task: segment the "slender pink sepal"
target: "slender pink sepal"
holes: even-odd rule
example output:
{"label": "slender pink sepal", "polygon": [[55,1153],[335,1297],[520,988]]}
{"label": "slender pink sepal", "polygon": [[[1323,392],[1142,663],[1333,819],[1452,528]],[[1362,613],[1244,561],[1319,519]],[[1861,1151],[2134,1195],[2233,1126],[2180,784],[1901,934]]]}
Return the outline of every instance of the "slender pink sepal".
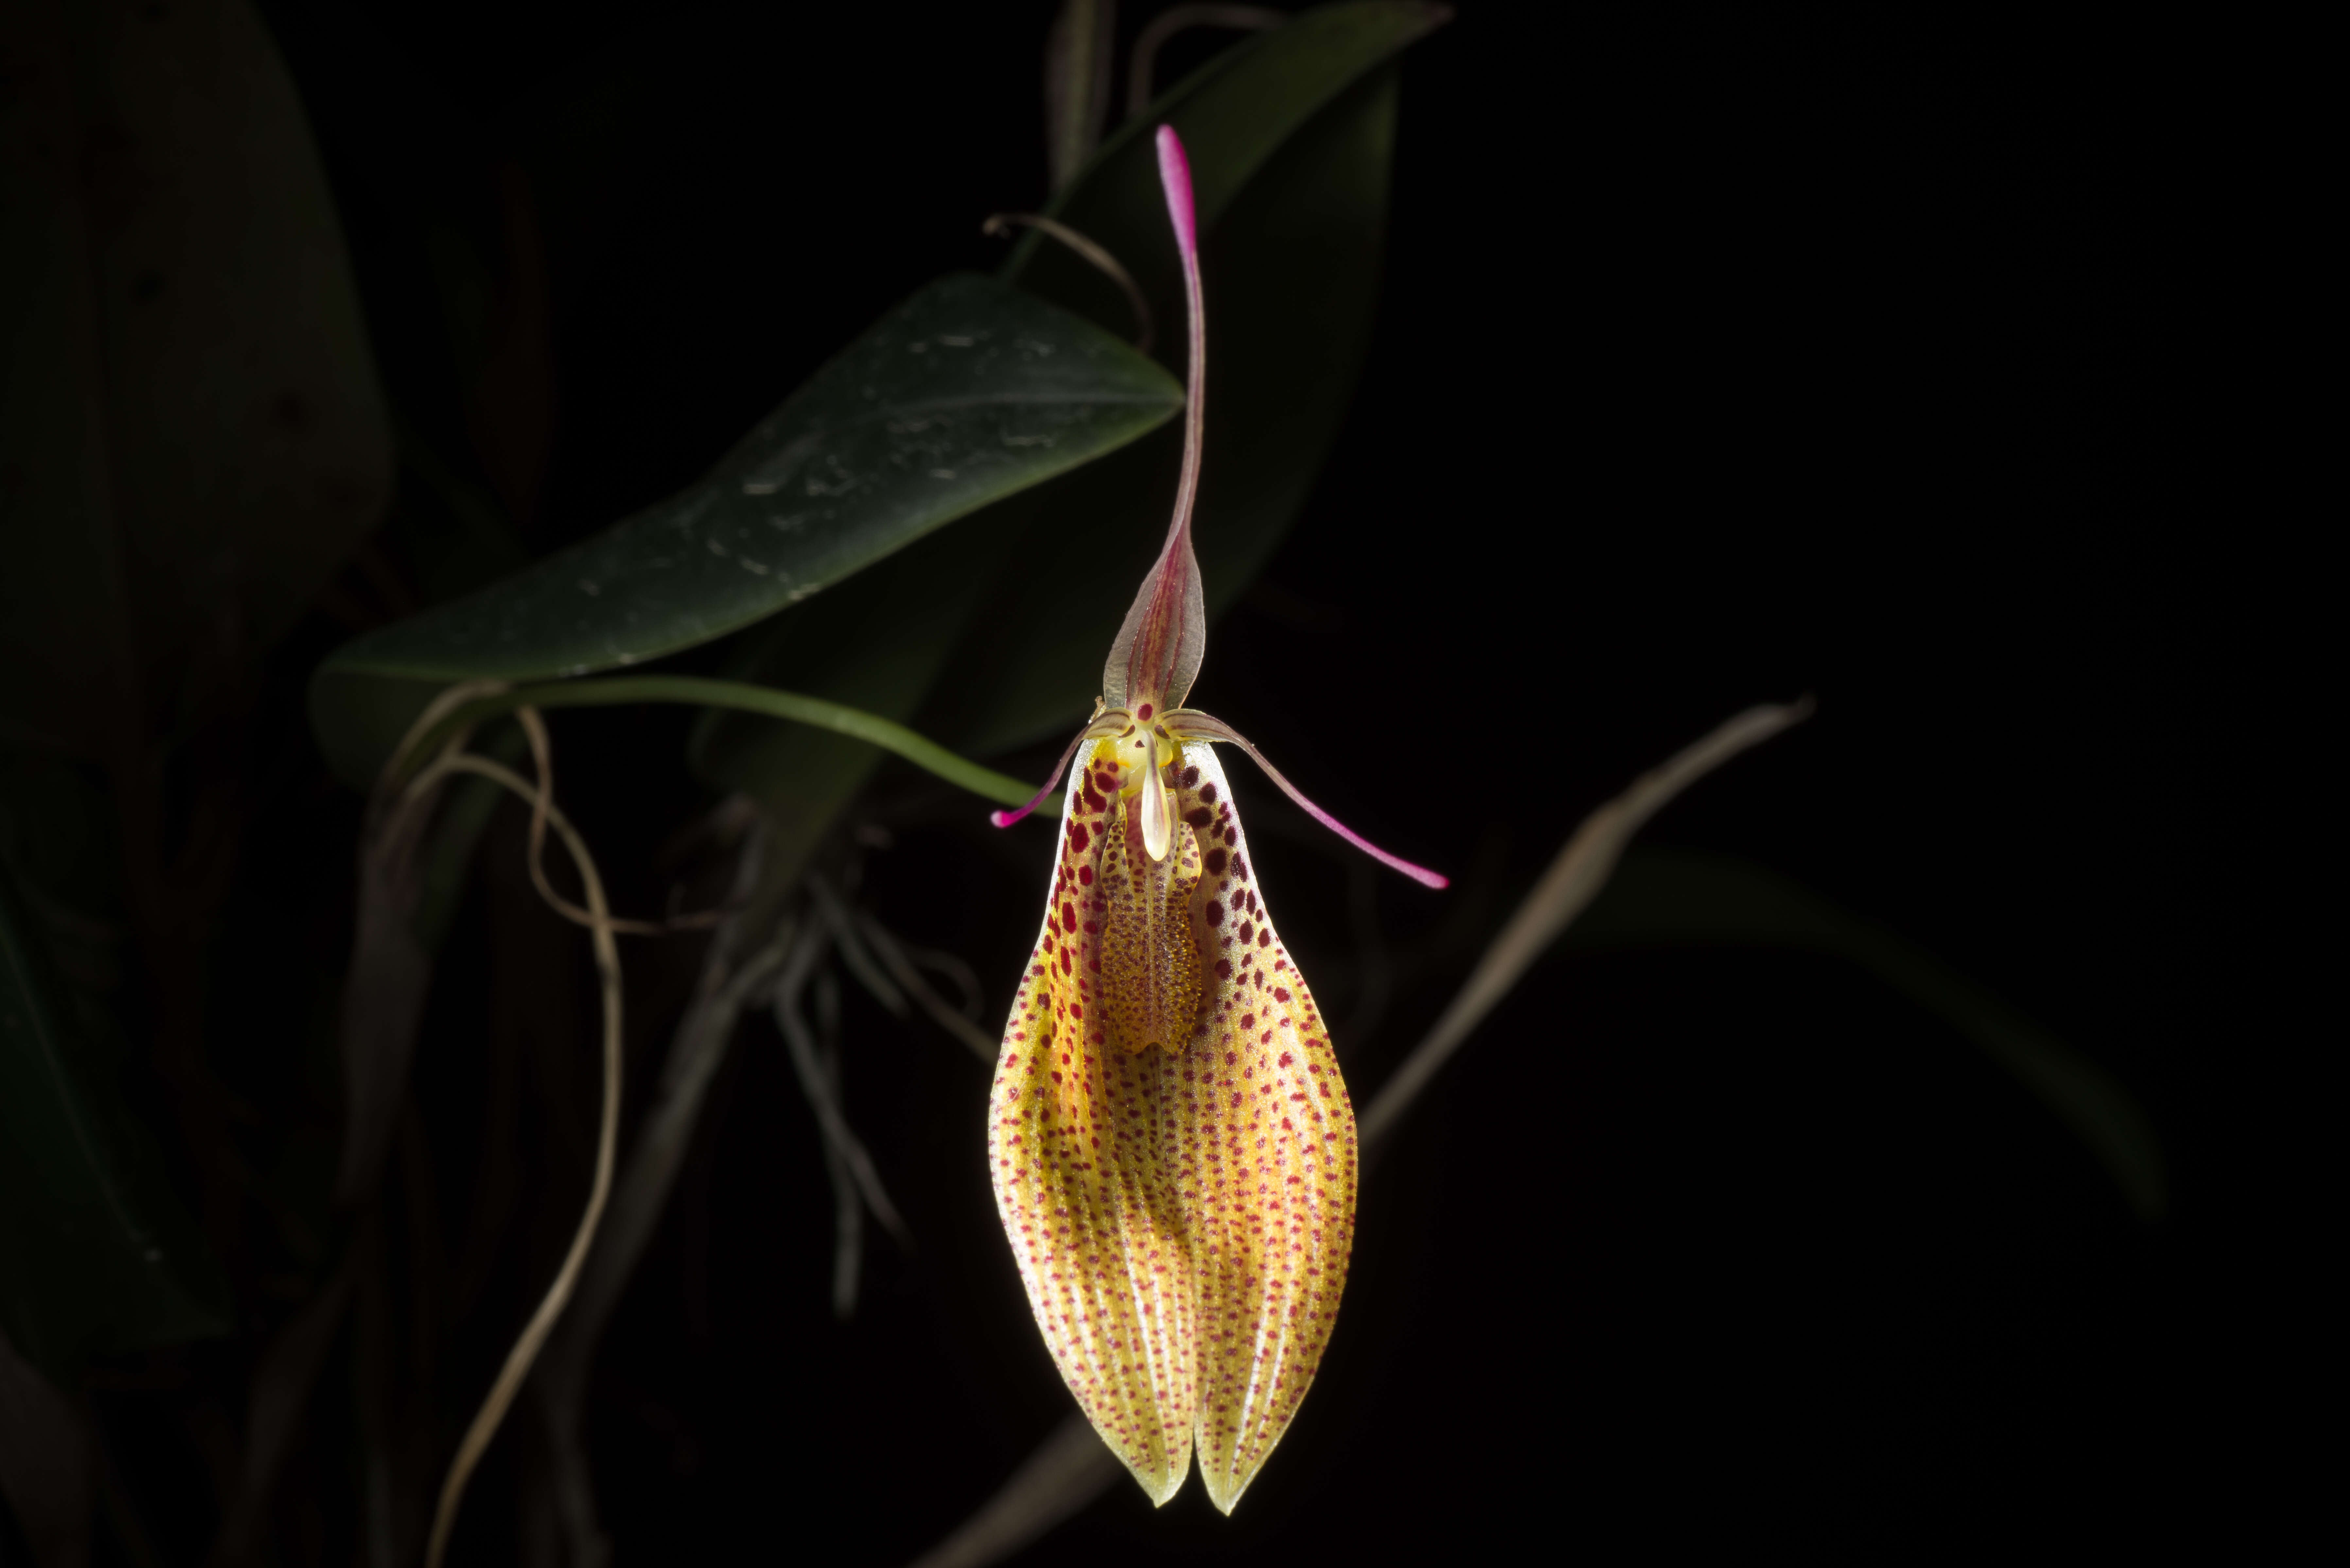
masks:
{"label": "slender pink sepal", "polygon": [[1016,810],[997,810],[990,813],[990,822],[997,828],[1007,828],[1035,812],[1039,805],[1051,794],[1055,785],[1054,781],[1048,781],[1032,800]]}
{"label": "slender pink sepal", "polygon": [[1014,811],[999,810],[990,813],[990,821],[997,829],[1009,827],[1034,812],[1066,778],[1077,750],[1088,738],[1097,738],[1101,732],[1090,722],[1069,744],[1043,786],[1028,803]]}
{"label": "slender pink sepal", "polygon": [[1201,468],[1204,412],[1204,316],[1191,173],[1181,144],[1171,127],[1160,126],[1157,139],[1163,188],[1183,265],[1189,323],[1189,358],[1184,453],[1173,515],[1162,551],[1130,607],[1106,663],[1102,689],[1110,706],[1138,711],[1146,702],[1162,710],[1179,705],[1188,693],[1205,653],[1204,592],[1190,533]]}
{"label": "slender pink sepal", "polygon": [[1284,793],[1316,821],[1369,857],[1431,888],[1449,888],[1449,878],[1437,872],[1405,860],[1370,843],[1309,799],[1281,774],[1248,740],[1222,721],[1199,711],[1184,710],[1167,715],[1168,726],[1178,738],[1231,743],[1244,751]]}

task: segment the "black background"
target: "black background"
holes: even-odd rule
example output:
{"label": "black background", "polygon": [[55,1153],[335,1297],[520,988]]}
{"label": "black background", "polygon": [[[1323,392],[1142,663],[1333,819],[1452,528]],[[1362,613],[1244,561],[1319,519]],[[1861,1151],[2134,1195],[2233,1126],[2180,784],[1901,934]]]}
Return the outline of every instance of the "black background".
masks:
{"label": "black background", "polygon": [[[1989,22],[1672,15],[1633,26],[1475,3],[1407,57],[1384,303],[1357,403],[1306,511],[1256,588],[1218,625],[1195,700],[1253,736],[1310,793],[1375,839],[1461,877],[1447,896],[1382,877],[1375,899],[1389,943],[1431,955],[1351,1040],[1354,874],[1236,768],[1284,936],[1326,988],[1359,1105],[1435,1015],[1475,953],[1446,924],[1489,931],[1587,809],[1740,707],[1814,693],[1817,717],[1697,788],[1648,836],[1765,864],[1916,942],[2104,1064],[2147,1105],[2171,1163],[2173,1212],[2143,1228],[2083,1146],[1949,1024],[1834,960],[1722,950],[1556,958],[1534,971],[1425,1101],[1367,1184],[1345,1319],[1311,1401],[1232,1521],[1191,1488],[1159,1514],[1125,1483],[1021,1562],[1541,1560],[1706,1542],[1838,1557],[2027,1540],[2171,1539],[2227,1514],[2263,1348],[2233,1327],[2261,1262],[2244,1222],[2292,1183],[2253,1158],[2293,1046],[2278,1030],[2279,919],[2252,888],[2272,730],[2274,562],[2245,535],[2189,370],[2212,331],[2199,242],[2227,173],[2168,42]],[[393,406],[447,450],[469,450],[445,326],[426,315],[435,223],[500,243],[499,182],[519,169],[536,202],[555,376],[545,480],[508,496],[535,550],[577,537],[686,483],[838,345],[939,271],[996,264],[980,218],[1044,199],[1039,66],[1047,5],[976,7],[268,6],[334,181]],[[829,1317],[830,1208],[812,1125],[763,1023],[738,1043],[678,1202],[608,1339],[591,1418],[601,1504],[622,1561],[903,1562],[975,1508],[1068,1407],[1024,1308],[980,1168],[983,1069],[851,993],[848,1101],[922,1247],[911,1259],[877,1244],[857,1321]],[[998,1004],[1034,931],[1046,830],[993,837],[975,823],[908,826],[867,871],[875,906],[909,935],[965,954]],[[654,900],[653,848],[697,806],[677,714],[559,715],[570,801],[628,898]],[[495,1002],[491,928],[533,918],[511,870],[485,877],[445,966],[417,1089],[450,1200],[463,1210],[486,1089],[463,1045],[473,1012],[521,1004],[582,1053],[592,1003]],[[450,1436],[525,1310],[524,1280],[487,1297],[445,1379]],[[475,1482],[457,1558],[509,1561],[516,1527],[511,1438]],[[508,1218],[561,1241],[577,1197],[550,1181]],[[649,958],[643,1009],[675,1000],[676,978]],[[1199,33],[1169,52],[1177,71],[1217,45]]]}

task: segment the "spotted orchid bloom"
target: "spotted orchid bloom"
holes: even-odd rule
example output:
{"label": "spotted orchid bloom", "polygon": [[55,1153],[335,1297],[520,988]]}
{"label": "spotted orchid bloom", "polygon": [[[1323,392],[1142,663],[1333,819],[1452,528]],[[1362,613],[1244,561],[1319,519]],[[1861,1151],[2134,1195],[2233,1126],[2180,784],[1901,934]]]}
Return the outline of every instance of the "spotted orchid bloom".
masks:
{"label": "spotted orchid bloom", "polygon": [[1190,174],[1180,140],[1163,126],[1156,146],[1184,273],[1190,319],[1187,434],[1173,519],[1163,548],[1111,646],[1100,706],[1035,800],[993,818],[1002,827],[1028,815],[1066,773],[1066,798],[1045,924],[1005,1026],[989,1110],[989,1158],[998,1206],[1035,1316],[1064,1379],[1097,1431],[1158,1504],[1179,1491],[1195,1451],[1211,1501],[1228,1514],[1284,1432],[1312,1381],[1334,1324],[1349,1258],[1357,1181],[1356,1124],[1328,1035],[1303,977],[1273,929],[1232,794],[1211,742],[1237,745],[1310,815],[1363,850],[1432,888],[1446,879],[1375,848],[1297,793],[1240,734],[1209,714],[1181,706],[1205,650],[1204,600],[1190,529],[1201,464],[1205,328]]}

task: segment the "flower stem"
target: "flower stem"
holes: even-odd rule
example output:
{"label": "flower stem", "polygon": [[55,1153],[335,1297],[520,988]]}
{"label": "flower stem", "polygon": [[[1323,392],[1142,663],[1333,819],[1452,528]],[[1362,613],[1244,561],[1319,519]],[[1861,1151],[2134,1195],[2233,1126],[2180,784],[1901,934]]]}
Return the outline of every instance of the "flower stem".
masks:
{"label": "flower stem", "polygon": [[655,702],[683,703],[743,711],[806,724],[857,738],[899,755],[941,778],[986,799],[1008,805],[1020,805],[1033,794],[1033,786],[962,758],[904,725],[844,704],[749,682],[676,675],[639,675],[575,680],[515,687],[469,701],[442,718],[409,753],[419,758],[427,757],[442,739],[458,729],[526,706],[541,710]]}

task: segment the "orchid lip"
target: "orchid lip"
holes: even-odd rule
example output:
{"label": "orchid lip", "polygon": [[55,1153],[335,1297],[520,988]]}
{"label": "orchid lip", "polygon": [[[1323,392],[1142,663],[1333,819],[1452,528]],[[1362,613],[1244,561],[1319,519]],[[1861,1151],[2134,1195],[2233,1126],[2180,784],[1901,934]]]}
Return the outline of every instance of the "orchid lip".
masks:
{"label": "orchid lip", "polygon": [[1144,738],[1145,757],[1141,794],[1141,835],[1145,850],[1152,861],[1165,861],[1172,843],[1171,805],[1161,774],[1160,742],[1163,732],[1156,728]]}

